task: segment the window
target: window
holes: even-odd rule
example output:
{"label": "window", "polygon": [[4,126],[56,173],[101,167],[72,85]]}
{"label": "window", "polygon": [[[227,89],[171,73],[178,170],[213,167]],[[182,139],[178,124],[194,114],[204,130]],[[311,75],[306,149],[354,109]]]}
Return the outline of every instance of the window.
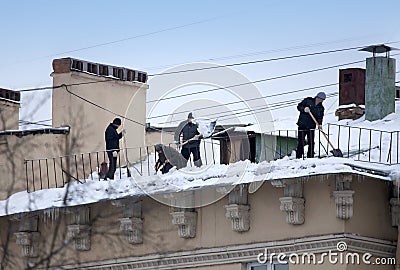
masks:
{"label": "window", "polygon": [[273,264],[268,263],[264,264],[254,263],[249,263],[247,266],[247,270],[289,270],[289,266],[288,264],[284,264],[272,263]]}
{"label": "window", "polygon": [[349,82],[353,81],[352,80],[352,74],[350,73],[346,74],[344,74],[344,83]]}

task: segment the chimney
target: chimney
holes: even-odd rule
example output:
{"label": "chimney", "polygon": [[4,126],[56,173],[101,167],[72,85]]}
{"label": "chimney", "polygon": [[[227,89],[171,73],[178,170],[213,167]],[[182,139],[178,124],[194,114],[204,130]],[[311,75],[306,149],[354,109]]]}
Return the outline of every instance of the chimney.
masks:
{"label": "chimney", "polygon": [[[381,119],[390,114],[395,112],[395,59],[389,57],[390,51],[394,50],[396,49],[382,44],[383,45],[374,45],[361,49],[360,51],[373,52],[373,57],[367,58],[366,61],[366,78],[365,101],[365,110],[366,120],[373,121]],[[376,56],[377,53],[386,53],[386,56]]]}
{"label": "chimney", "polygon": [[345,69],[339,69],[339,108],[337,109],[335,114],[339,117],[339,120],[346,119],[357,119],[364,115],[365,111],[364,109],[365,99],[365,69],[359,68],[349,68]]}
{"label": "chimney", "polygon": [[20,97],[20,92],[0,88],[0,131],[9,130],[19,130],[19,119]]}

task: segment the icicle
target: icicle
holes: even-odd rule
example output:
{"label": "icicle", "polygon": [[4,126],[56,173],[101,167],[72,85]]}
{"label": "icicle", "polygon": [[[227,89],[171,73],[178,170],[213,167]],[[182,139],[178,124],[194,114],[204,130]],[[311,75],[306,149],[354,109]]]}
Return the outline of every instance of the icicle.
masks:
{"label": "icicle", "polygon": [[52,224],[53,222],[54,224],[54,220],[56,220],[59,216],[60,212],[59,208],[50,208],[42,211],[42,214],[43,222],[47,224],[50,219]]}

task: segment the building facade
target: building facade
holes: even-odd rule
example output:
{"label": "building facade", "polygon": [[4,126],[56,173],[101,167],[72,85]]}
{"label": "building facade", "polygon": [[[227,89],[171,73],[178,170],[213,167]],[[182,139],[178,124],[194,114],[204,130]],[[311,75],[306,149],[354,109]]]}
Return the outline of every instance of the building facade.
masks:
{"label": "building facade", "polygon": [[[397,188],[385,181],[356,174],[330,174],[302,178],[280,179],[265,182],[256,192],[250,193],[247,184],[239,185],[221,198],[201,207],[195,207],[223,192],[223,185],[184,192],[128,197],[116,200],[106,200],[91,204],[58,208],[0,217],[2,244],[9,238],[7,269],[28,269],[30,265],[36,269],[218,269],[234,270],[289,269],[395,269],[393,263],[396,256],[400,204],[394,193]],[[348,257],[349,262],[331,261],[323,257],[330,252],[336,252],[336,259]],[[377,266],[373,263],[383,258],[392,264]],[[371,265],[364,264],[361,257],[368,253]],[[169,198],[171,205],[160,203],[160,197]],[[266,250],[268,254],[267,264],[262,264]],[[337,251],[340,243],[347,246],[341,251]],[[184,208],[170,207],[180,203]],[[305,262],[300,261],[305,253]]]}

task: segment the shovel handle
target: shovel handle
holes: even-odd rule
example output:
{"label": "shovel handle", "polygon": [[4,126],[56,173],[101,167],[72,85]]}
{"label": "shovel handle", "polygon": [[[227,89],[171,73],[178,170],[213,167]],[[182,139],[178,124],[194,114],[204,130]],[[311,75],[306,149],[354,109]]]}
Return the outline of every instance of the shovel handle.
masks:
{"label": "shovel handle", "polygon": [[186,141],[179,145],[181,145],[181,146],[185,145],[190,142],[196,140],[198,140],[201,135],[200,133],[200,135],[196,135],[190,139]]}
{"label": "shovel handle", "polygon": [[318,128],[322,133],[328,142],[329,144],[332,148],[332,149],[336,149],[335,148],[331,142],[330,141],[328,137],[322,129],[320,129],[320,126],[313,114],[312,115],[311,111],[308,112],[310,116],[318,127]]}

